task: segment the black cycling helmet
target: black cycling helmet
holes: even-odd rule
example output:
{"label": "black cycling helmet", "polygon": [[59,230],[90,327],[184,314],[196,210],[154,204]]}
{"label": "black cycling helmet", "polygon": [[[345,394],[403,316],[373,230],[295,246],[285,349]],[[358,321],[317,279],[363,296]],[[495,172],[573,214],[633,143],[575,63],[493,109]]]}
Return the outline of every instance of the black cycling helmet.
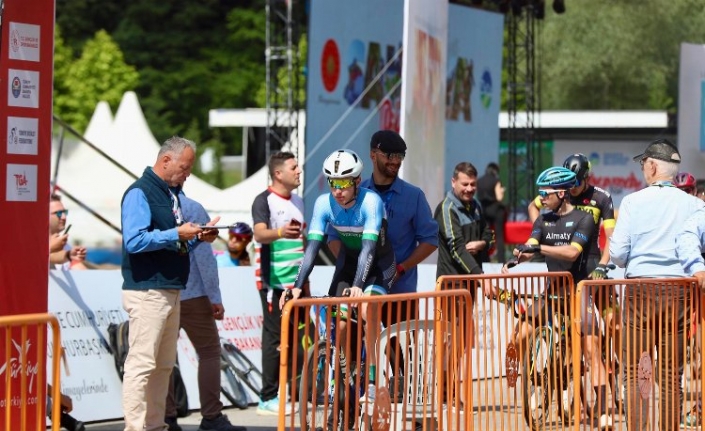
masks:
{"label": "black cycling helmet", "polygon": [[251,228],[247,223],[241,222],[237,222],[231,226],[228,230],[229,234],[238,236],[243,237],[253,237],[253,232]]}
{"label": "black cycling helmet", "polygon": [[580,153],[577,153],[570,156],[564,161],[563,166],[564,167],[574,172],[579,186],[587,178],[591,169],[591,165],[589,159],[585,155]]}

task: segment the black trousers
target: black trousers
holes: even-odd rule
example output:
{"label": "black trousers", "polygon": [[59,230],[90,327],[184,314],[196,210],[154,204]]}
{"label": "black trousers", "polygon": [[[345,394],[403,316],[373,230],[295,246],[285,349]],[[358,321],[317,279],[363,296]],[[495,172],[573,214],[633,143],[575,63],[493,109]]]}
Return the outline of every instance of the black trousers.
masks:
{"label": "black trousers", "polygon": [[279,377],[280,355],[279,348],[281,341],[281,313],[279,307],[279,300],[283,291],[276,289],[273,290],[271,305],[267,300],[268,289],[264,288],[259,291],[263,314],[262,339],[262,386],[261,401],[267,401],[276,398],[278,394],[279,384]]}

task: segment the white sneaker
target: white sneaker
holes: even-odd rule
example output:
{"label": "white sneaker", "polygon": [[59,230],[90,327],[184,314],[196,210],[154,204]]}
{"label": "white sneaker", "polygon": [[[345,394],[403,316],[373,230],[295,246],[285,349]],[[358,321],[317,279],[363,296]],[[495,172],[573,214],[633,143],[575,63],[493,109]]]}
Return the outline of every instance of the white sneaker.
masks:
{"label": "white sneaker", "polygon": [[[279,416],[279,405],[280,401],[278,396],[275,398],[264,402],[260,401],[256,412],[258,415],[273,416]],[[287,416],[298,412],[298,408],[294,407],[289,403],[285,404],[284,414]]]}
{"label": "white sneaker", "polygon": [[374,403],[376,394],[376,386],[373,384],[369,384],[366,393],[361,396],[359,400],[360,403],[364,403],[367,399],[369,403]]}
{"label": "white sneaker", "polygon": [[605,413],[600,416],[598,424],[599,429],[602,430],[612,429],[613,428],[613,424],[612,417],[609,415]]}

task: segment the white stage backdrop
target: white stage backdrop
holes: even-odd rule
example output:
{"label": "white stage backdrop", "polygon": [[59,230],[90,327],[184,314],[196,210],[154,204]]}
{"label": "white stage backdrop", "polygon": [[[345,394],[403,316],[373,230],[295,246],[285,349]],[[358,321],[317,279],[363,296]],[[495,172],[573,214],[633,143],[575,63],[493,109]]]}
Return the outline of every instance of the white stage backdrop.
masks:
{"label": "white stage backdrop", "polygon": [[402,72],[402,105],[401,133],[409,148],[406,161],[403,165],[403,177],[413,184],[422,185],[429,203],[433,206],[443,199],[446,180],[444,173],[445,145],[445,89],[448,25],[448,0],[406,0],[404,8],[404,54]]}
{"label": "white stage backdrop", "polygon": [[304,196],[307,220],[309,219],[317,196],[329,190],[320,171],[324,158],[336,149],[347,148],[354,150],[363,158],[365,165],[363,176],[368,177],[372,172],[369,159],[369,141],[374,132],[381,129],[399,130],[400,83],[402,59],[401,52],[403,17],[403,0],[359,0],[355,1],[337,0],[311,1],[308,72],[306,141]]}
{"label": "white stage backdrop", "polygon": [[699,45],[684,43],[681,46],[679,82],[678,131],[678,147],[682,157],[681,170],[692,173],[697,179],[705,178],[705,170],[703,166],[705,159],[705,45]]}
{"label": "white stage backdrop", "polygon": [[450,4],[448,19],[448,40],[445,127],[445,152],[444,187],[449,188],[449,179],[456,164],[462,161],[468,161],[474,164],[481,176],[488,162],[499,162],[499,130],[498,119],[500,108],[503,31],[503,15],[456,4]]}

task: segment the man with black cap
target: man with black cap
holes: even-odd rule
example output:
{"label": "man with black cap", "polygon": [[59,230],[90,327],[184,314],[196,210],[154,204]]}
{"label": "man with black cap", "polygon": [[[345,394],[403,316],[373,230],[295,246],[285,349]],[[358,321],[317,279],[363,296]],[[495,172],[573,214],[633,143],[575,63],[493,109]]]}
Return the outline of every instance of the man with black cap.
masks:
{"label": "man with black cap", "polygon": [[[681,380],[684,361],[684,330],[686,326],[686,305],[691,303],[692,290],[671,287],[650,283],[637,286],[628,286],[623,293],[623,325],[627,335],[623,337],[622,355],[626,372],[627,428],[631,431],[647,429],[648,418],[656,415],[648,413],[649,401],[653,389],[650,376],[652,372],[660,390],[659,399],[660,431],[678,430],[682,406]],[[644,189],[630,194],[622,200],[617,221],[609,247],[612,262],[625,269],[625,278],[676,278],[687,277],[676,253],[676,239],[688,217],[704,205],[702,201],[676,188],[673,181],[678,171],[681,158],[677,148],[665,138],[651,142],[643,153],[634,157],[634,161],[639,162],[647,185]],[[654,366],[653,353],[655,344],[658,351],[658,365]]]}
{"label": "man with black cap", "polygon": [[[405,181],[398,177],[399,171],[406,154],[407,147],[402,137],[396,132],[389,130],[380,130],[373,134],[370,143],[370,156],[373,167],[372,177],[363,181],[361,187],[370,189],[378,193],[384,202],[388,223],[388,235],[393,247],[397,264],[397,278],[390,293],[411,293],[417,290],[417,271],[416,266],[437,249],[438,243],[438,227],[424,193],[421,189]],[[416,310],[392,310],[385,304],[382,311],[382,323],[386,325],[416,318]],[[329,232],[329,246],[336,255],[340,247],[340,240],[333,232]],[[403,308],[407,301],[402,301]]]}

